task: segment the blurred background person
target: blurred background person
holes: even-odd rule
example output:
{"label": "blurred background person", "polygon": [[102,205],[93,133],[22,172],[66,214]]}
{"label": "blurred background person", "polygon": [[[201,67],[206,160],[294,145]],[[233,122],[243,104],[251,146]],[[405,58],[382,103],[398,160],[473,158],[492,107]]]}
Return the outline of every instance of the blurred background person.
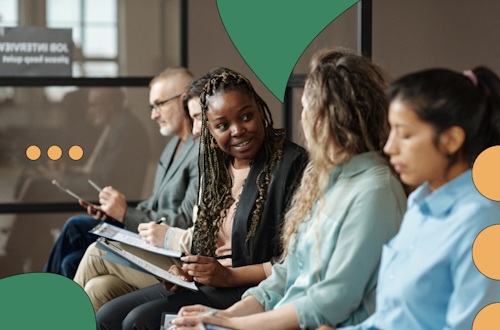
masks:
{"label": "blurred background person", "polygon": [[[99,193],[86,181],[90,179],[101,187],[112,186],[120,189],[132,200],[140,198],[150,155],[149,140],[145,129],[138,119],[128,111],[124,92],[118,88],[93,88],[88,91],[86,118],[79,118],[84,127],[87,122],[100,133],[95,140],[94,149],[84,150],[85,158],[83,163],[65,159],[47,160],[46,165],[39,164],[36,169],[29,171],[28,178],[18,196],[21,202],[49,202],[76,201],[73,197],[69,196],[52,185],[51,181],[55,179],[64,187],[69,189],[86,200],[97,200]],[[26,214],[17,216],[13,225],[10,238],[6,246],[6,256],[0,259],[2,266],[0,277],[42,270],[50,250],[67,216],[63,214]],[[64,136],[68,135],[68,129],[63,129]]]}

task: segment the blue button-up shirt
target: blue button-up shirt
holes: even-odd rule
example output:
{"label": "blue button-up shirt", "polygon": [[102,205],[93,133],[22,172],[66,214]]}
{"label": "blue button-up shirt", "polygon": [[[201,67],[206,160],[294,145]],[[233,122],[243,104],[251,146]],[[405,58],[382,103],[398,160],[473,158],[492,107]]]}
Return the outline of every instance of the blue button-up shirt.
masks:
{"label": "blue button-up shirt", "polygon": [[318,203],[315,204],[311,212],[312,219],[300,226],[296,239],[296,244],[291,244],[288,256],[283,264],[274,264],[271,276],[262,282],[259,286],[248,290],[243,296],[252,295],[268,310],[280,308],[293,302],[301,328],[314,329],[325,323],[334,326],[356,324],[366,319],[375,309],[375,291],[382,247],[386,243],[396,234],[406,208],[406,197],[400,182],[392,174],[388,166],[382,163],[371,153],[364,153],[355,156],[331,170],[327,192],[325,194],[325,203],[318,215]]}
{"label": "blue button-up shirt", "polygon": [[470,330],[476,315],[485,306],[500,301],[500,282],[488,278],[481,274],[475,266],[472,257],[472,247],[475,239],[480,232],[489,226],[500,223],[500,203],[491,201],[479,194],[475,187],[470,170],[431,193],[428,183],[421,186],[408,198],[408,209],[399,233],[384,247],[379,275],[376,303],[376,312],[360,325],[343,329],[355,330],[382,329],[386,330],[435,329],[457,329]]}

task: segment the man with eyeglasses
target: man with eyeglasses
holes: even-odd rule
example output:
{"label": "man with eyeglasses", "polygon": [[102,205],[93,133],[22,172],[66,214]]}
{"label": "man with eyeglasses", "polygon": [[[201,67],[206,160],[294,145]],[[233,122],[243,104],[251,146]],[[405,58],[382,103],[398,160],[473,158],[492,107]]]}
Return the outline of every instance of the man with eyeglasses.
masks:
{"label": "man with eyeglasses", "polygon": [[157,121],[160,127],[160,133],[165,136],[172,136],[159,161],[155,178],[153,194],[149,199],[142,202],[135,208],[127,206],[125,196],[116,189],[111,187],[105,187],[99,195],[100,206],[93,206],[80,202],[92,217],[79,217],[78,221],[68,221],[65,225],[61,234],[52,251],[46,270],[73,278],[75,274],[76,268],[70,273],[63,266],[69,263],[68,258],[75,265],[75,258],[81,260],[86,249],[96,240],[97,236],[87,232],[102,220],[122,226],[126,229],[139,233],[144,240],[157,247],[165,247],[166,232],[170,226],[182,228],[189,228],[192,224],[192,211],[196,200],[198,173],[197,155],[198,151],[198,141],[191,133],[191,120],[184,112],[182,100],[194,76],[185,68],[169,68],[154,78],[150,84],[150,103],[151,119]]}

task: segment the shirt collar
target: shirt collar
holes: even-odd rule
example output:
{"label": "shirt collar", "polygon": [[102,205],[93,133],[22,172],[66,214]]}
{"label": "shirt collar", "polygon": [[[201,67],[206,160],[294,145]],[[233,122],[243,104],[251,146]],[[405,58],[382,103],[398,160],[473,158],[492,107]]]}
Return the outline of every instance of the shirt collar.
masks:
{"label": "shirt collar", "polygon": [[382,160],[376,157],[373,152],[367,152],[359,154],[353,156],[346,162],[334,166],[330,173],[330,180],[334,182],[339,178],[343,178],[350,177],[354,176],[374,166],[378,165],[383,164]]}
{"label": "shirt collar", "polygon": [[471,189],[475,189],[472,179],[472,171],[469,169],[453,180],[442,186],[433,192],[430,189],[428,182],[425,183],[416,189],[408,198],[408,208],[409,208],[416,204],[420,207],[422,213],[432,215],[438,217],[447,213],[454,204],[458,198],[467,193]]}

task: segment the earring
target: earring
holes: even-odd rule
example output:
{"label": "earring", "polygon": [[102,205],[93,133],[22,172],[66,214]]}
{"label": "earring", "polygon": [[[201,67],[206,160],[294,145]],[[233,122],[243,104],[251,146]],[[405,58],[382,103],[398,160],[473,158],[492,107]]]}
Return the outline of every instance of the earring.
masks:
{"label": "earring", "polygon": [[217,142],[213,136],[212,138],[212,145],[214,148],[218,148],[219,147],[217,143]]}
{"label": "earring", "polygon": [[265,120],[263,120],[265,128],[267,129],[269,125],[269,124],[266,118],[262,118]]}

